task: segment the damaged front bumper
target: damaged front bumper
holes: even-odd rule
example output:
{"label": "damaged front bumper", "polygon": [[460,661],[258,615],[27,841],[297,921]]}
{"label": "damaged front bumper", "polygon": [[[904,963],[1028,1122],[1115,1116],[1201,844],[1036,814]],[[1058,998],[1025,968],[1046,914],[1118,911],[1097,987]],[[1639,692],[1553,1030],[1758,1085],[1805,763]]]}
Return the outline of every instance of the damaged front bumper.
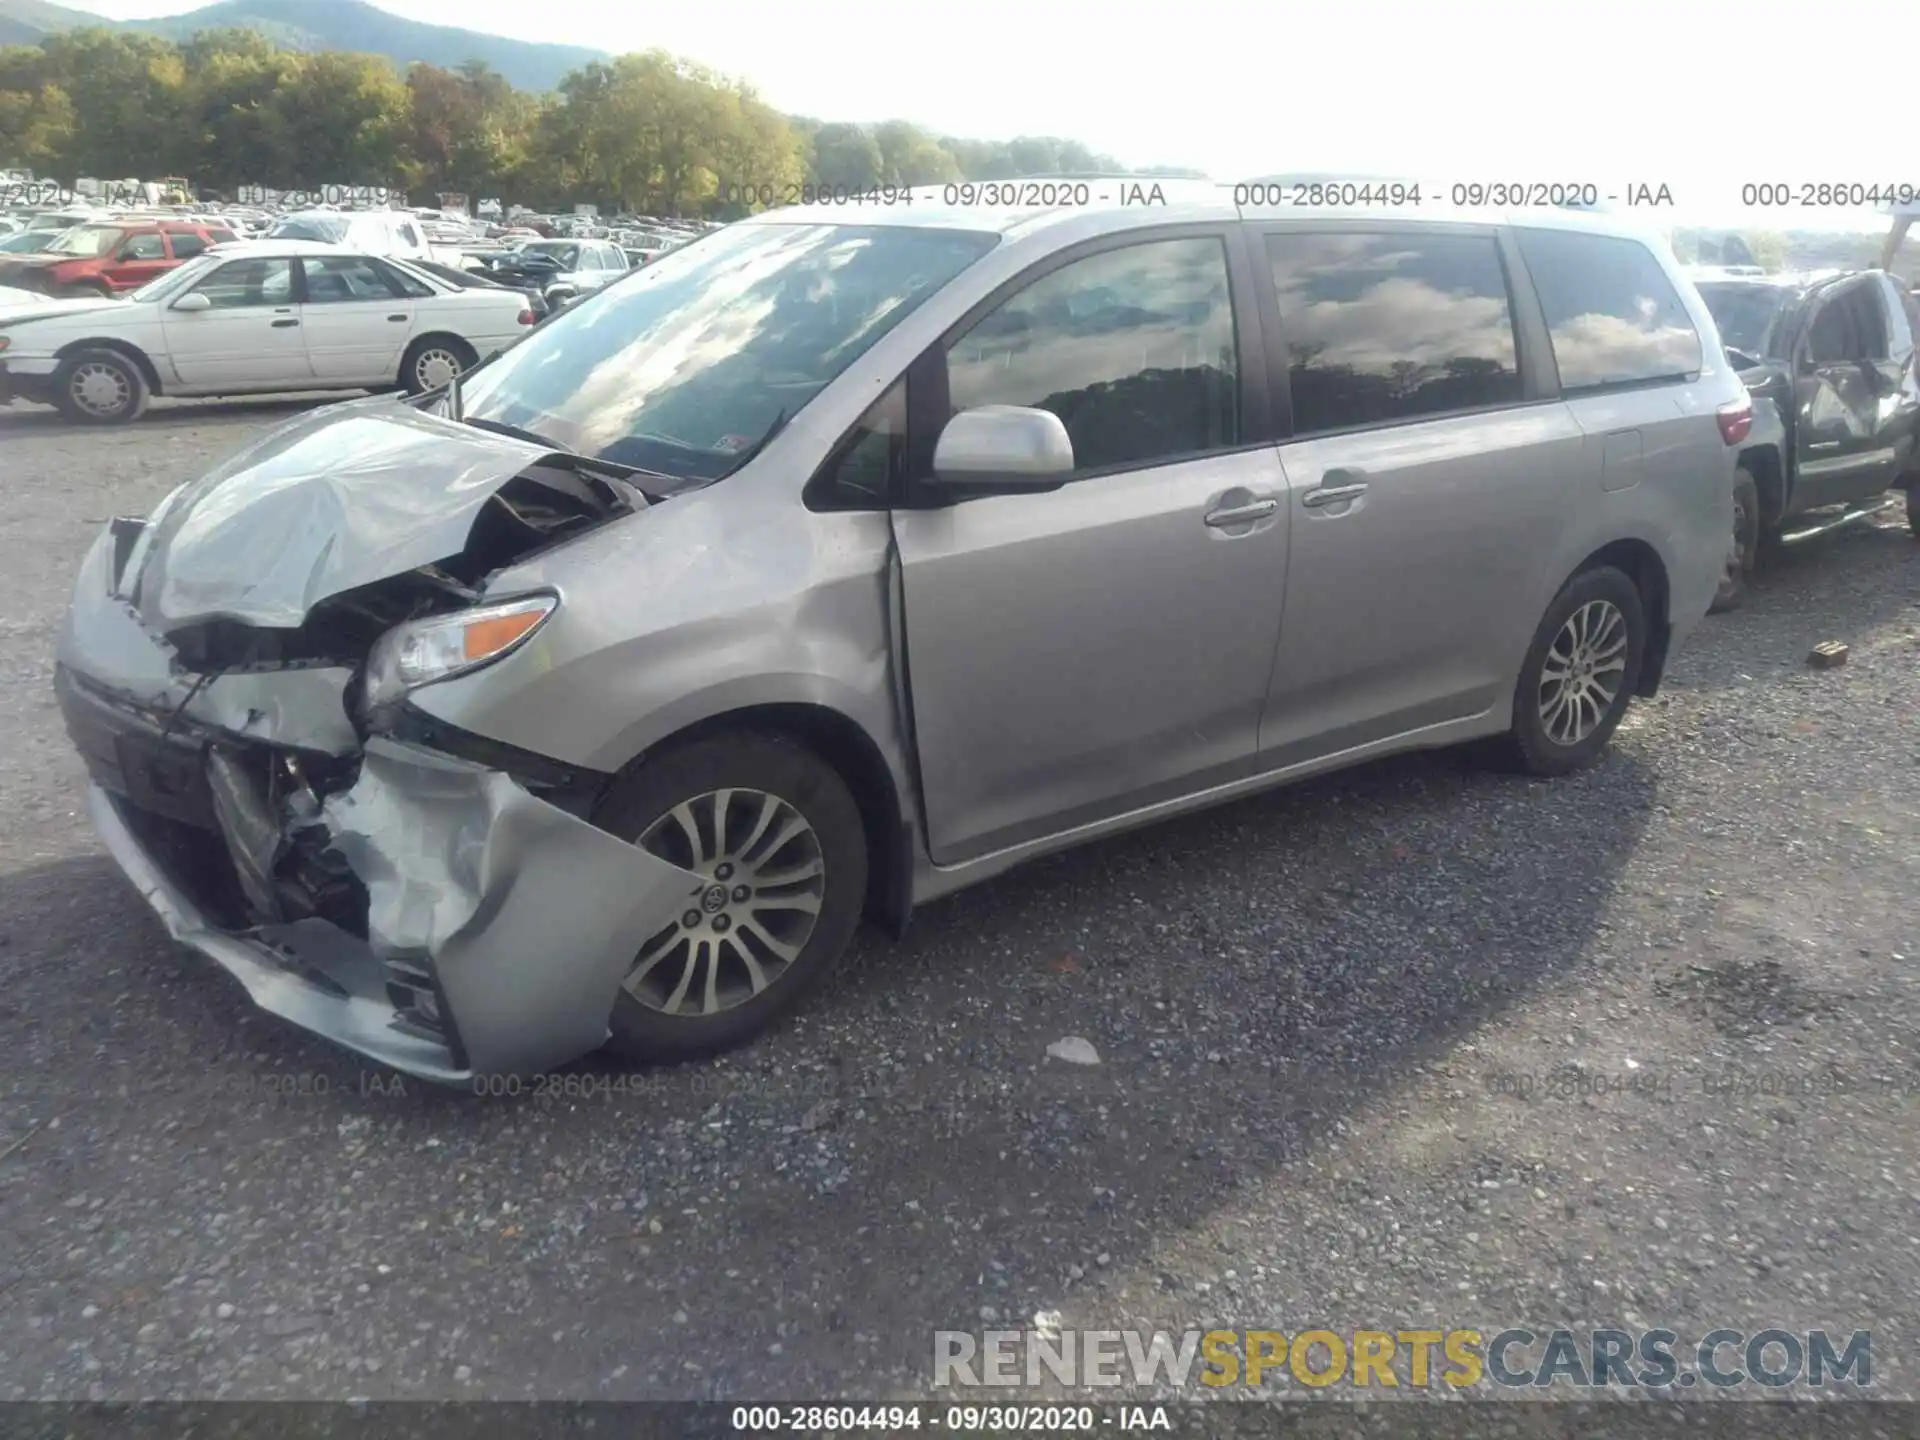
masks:
{"label": "damaged front bumper", "polygon": [[55,685],[69,731],[90,768],[89,814],[111,854],[175,936],[237,977],[259,1007],[403,1073],[450,1084],[493,1074],[531,1074],[576,1058],[602,1045],[620,984],[642,943],[681,913],[704,882],[560,809],[506,772],[388,737],[361,738],[345,710],[351,672],[300,667],[208,677],[189,675],[112,587],[117,538],[110,532],[88,557],[61,642]]}

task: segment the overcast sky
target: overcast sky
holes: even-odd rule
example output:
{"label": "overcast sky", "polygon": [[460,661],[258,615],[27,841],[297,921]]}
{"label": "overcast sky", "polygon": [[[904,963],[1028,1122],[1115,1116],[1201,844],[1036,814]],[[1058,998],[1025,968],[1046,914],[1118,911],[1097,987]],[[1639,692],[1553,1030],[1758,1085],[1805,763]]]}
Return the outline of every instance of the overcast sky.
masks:
{"label": "overcast sky", "polygon": [[[1768,180],[1920,184],[1920,86],[1903,38],[1912,35],[1912,5],[1860,0],[1832,13],[1851,36],[1883,36],[1883,46],[1813,46],[1816,11],[1779,10],[1779,31],[1752,4],[1707,0],[1428,4],[1365,0],[1283,7],[1252,0],[1167,0],[1129,7],[1075,0],[705,0],[625,6],[602,0],[529,6],[525,0],[380,0],[384,8],[418,20],[615,51],[662,47],[751,82],[778,109],[834,120],[909,119],[941,133],[988,138],[1041,133],[1077,138],[1129,165],[1188,164],[1228,179],[1278,171],[1389,173],[1441,186],[1471,179],[1669,185],[1695,221],[1790,228],[1871,218],[1797,210],[1752,216],[1740,211],[1741,184]],[[76,0],[114,18],[149,17],[197,8],[180,0]],[[1775,79],[1743,94],[1741,72],[1770,68]],[[1793,74],[1795,52],[1816,61]],[[1880,74],[1881,57],[1898,57],[1898,67]]]}

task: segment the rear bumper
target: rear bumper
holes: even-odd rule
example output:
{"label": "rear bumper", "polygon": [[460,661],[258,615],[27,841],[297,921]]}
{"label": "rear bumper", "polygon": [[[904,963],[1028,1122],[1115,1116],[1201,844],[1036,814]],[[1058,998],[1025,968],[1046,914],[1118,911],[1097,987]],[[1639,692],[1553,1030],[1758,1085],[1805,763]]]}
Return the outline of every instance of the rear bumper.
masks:
{"label": "rear bumper", "polygon": [[113,589],[113,532],[88,555],[61,637],[54,685],[68,731],[90,770],[89,814],[109,852],[173,935],[238,978],[257,1006],[394,1070],[448,1084],[483,1076],[538,1073],[602,1046],[620,985],[643,942],[683,913],[704,882],[562,810],[504,771],[379,735],[361,742],[342,707],[346,672],[320,669],[232,673],[208,681],[185,673]]}

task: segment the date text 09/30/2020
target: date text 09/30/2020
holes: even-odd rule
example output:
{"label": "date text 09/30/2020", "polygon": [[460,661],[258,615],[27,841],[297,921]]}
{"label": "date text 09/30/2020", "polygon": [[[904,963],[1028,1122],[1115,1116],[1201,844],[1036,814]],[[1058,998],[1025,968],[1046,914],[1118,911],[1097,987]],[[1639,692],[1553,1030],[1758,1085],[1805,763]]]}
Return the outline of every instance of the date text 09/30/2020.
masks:
{"label": "date text 09/30/2020", "polygon": [[[1246,208],[1345,208],[1418,209],[1424,206],[1503,209],[1593,207],[1604,205],[1668,208],[1676,203],[1672,187],[1664,182],[1601,183],[1592,181],[1481,180],[1446,182],[1276,179],[1212,184],[1221,199]],[[1179,184],[1144,178],[971,180],[917,187],[906,185],[841,186],[804,182],[727,182],[718,187],[722,204],[769,209],[797,206],[897,207],[919,203],[944,207],[1013,209],[1100,206],[1165,206],[1192,195],[1191,182]]]}

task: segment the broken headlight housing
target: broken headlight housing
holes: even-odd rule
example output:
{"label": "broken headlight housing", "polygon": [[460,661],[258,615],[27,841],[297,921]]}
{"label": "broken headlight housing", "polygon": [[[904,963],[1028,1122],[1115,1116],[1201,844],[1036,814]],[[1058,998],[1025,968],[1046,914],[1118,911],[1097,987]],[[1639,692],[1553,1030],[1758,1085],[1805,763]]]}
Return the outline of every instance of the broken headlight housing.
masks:
{"label": "broken headlight housing", "polygon": [[369,715],[391,708],[417,687],[477,670],[500,659],[528,641],[559,606],[558,596],[538,594],[507,602],[461,610],[401,624],[384,634],[371,650],[365,673],[362,704]]}

